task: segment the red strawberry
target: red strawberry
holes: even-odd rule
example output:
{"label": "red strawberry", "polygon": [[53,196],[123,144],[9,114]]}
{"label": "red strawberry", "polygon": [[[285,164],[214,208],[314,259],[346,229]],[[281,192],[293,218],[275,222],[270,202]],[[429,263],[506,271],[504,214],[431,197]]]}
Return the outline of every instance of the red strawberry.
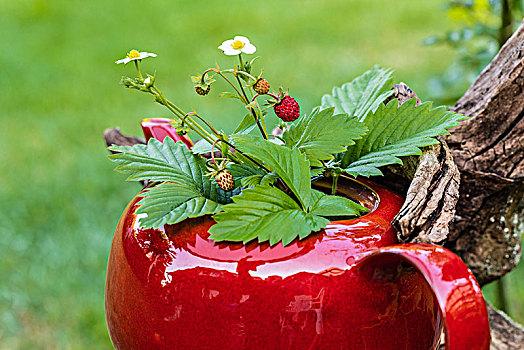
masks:
{"label": "red strawberry", "polygon": [[277,116],[281,119],[286,122],[290,122],[296,120],[300,115],[300,109],[299,105],[294,98],[286,94],[280,102],[274,106],[274,111]]}
{"label": "red strawberry", "polygon": [[231,173],[227,170],[221,170],[223,171],[219,171],[215,177],[215,181],[216,181],[218,186],[225,191],[231,191],[233,190],[235,186],[234,179]]}
{"label": "red strawberry", "polygon": [[270,89],[270,85],[268,81],[262,78],[261,78],[257,80],[257,81],[253,86],[253,88],[256,93],[261,95],[266,94],[268,93]]}

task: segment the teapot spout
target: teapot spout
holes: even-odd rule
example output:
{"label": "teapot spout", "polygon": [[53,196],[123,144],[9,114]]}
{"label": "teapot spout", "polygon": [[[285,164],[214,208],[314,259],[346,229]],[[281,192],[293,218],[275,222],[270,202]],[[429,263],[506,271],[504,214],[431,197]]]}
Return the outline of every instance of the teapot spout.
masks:
{"label": "teapot spout", "polygon": [[356,262],[358,268],[380,269],[389,266],[395,261],[406,261],[418,270],[424,277],[435,295],[440,311],[446,335],[445,345],[447,350],[469,350],[474,349],[478,350],[489,349],[490,345],[490,334],[489,321],[485,301],[480,288],[472,273],[459,257],[450,251],[442,247],[428,244],[400,244],[386,247],[361,255]]}
{"label": "teapot spout", "polygon": [[156,139],[162,142],[167,137],[172,138],[175,142],[180,141],[184,143],[190,150],[193,145],[193,143],[187,135],[182,136],[177,134],[176,129],[172,124],[174,120],[167,118],[149,118],[141,120],[141,126],[145,137],[147,141],[152,138]]}

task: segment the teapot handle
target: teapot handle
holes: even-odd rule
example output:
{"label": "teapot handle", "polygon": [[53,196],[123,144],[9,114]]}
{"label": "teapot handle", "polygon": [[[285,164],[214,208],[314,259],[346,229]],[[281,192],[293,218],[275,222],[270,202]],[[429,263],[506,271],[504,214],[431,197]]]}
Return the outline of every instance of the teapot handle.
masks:
{"label": "teapot handle", "polygon": [[442,247],[434,245],[413,243],[388,246],[364,254],[357,259],[356,266],[383,266],[391,263],[391,258],[397,258],[408,262],[421,273],[431,288],[437,299],[446,334],[446,350],[477,350],[490,349],[490,332],[488,315],[482,292],[472,273],[459,257],[450,251]]}
{"label": "teapot handle", "polygon": [[176,133],[176,129],[171,124],[174,120],[167,118],[148,118],[141,121],[141,126],[145,137],[147,141],[152,138],[162,142],[168,136],[172,138],[175,142],[182,141],[190,150],[193,144],[187,135],[181,136]]}

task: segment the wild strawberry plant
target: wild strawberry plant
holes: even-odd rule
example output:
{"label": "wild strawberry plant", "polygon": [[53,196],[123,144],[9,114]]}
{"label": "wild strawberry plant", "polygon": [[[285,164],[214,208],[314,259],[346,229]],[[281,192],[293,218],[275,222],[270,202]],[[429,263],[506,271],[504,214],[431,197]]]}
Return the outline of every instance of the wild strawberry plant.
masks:
{"label": "wild strawberry plant", "polygon": [[[270,83],[259,74],[253,76],[254,59],[245,62],[243,55],[255,53],[256,48],[246,37],[238,36],[218,46],[226,55],[237,56],[238,60],[231,69],[210,68],[192,78],[196,93],[203,96],[208,95],[216,79],[222,79],[231,87],[231,91],[221,92],[218,97],[237,99],[248,111],[231,135],[216,130],[206,118],[193,111],[188,113],[165,97],[155,82],[155,76],[141,74],[140,61],[155,54],[133,50],[116,63],[135,63],[137,77],[122,77],[122,85],[153,95],[156,102],[166,107],[175,117],[173,124],[179,134],[195,133],[202,139],[189,150],[182,142],[175,143],[169,136],[163,142],[153,139],[146,144],[131,147],[113,146],[109,149],[118,153],[109,157],[118,164],[115,170],[128,174],[128,181],[148,180],[158,184],[145,189],[137,213],[147,214],[140,220],[144,227],[158,227],[205,215],[212,215],[216,223],[210,230],[211,238],[217,241],[240,241],[245,243],[254,240],[286,244],[320,230],[334,217],[357,217],[368,210],[347,198],[336,195],[339,175],[367,177],[381,175],[380,167],[402,163],[401,157],[422,154],[421,148],[437,143],[435,136],[446,134],[465,117],[428,102],[416,106],[416,100],[410,100],[400,106],[397,100],[384,103],[393,93],[392,71],[376,67],[321,98],[321,105],[302,115],[295,99],[281,88],[271,93]],[[269,134],[264,117],[272,110],[281,120],[279,126],[281,133]],[[329,195],[312,188],[312,182],[320,177],[332,178],[332,191]]]}

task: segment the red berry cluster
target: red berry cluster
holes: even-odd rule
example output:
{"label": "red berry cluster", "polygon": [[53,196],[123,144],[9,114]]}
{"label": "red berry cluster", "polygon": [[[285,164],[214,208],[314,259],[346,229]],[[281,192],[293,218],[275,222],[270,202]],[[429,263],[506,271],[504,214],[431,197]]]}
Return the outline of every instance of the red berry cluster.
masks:
{"label": "red berry cluster", "polygon": [[296,120],[300,115],[300,109],[299,105],[294,98],[286,94],[283,99],[279,103],[274,106],[274,111],[277,116],[281,119],[286,122],[290,122]]}

